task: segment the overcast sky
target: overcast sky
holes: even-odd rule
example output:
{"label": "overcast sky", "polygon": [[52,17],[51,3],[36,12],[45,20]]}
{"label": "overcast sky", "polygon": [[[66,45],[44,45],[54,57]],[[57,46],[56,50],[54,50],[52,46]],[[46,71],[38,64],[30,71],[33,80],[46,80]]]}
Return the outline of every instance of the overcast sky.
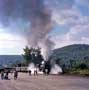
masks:
{"label": "overcast sky", "polygon": [[[51,15],[51,19],[54,25],[53,29],[52,30],[49,34],[50,38],[55,44],[55,48],[59,48],[67,45],[76,44],[89,44],[89,0],[45,0],[44,5],[45,3],[46,8],[50,11]],[[27,43],[26,39],[25,38],[25,32],[28,32],[28,29],[30,29],[30,22],[28,21],[30,13],[30,8],[31,2],[28,0],[13,0],[15,2],[11,2],[12,0],[0,0],[0,54],[21,54],[23,53],[23,49]],[[35,1],[37,0],[32,0]],[[14,8],[13,6],[14,4]],[[29,7],[26,7],[27,6]]]}

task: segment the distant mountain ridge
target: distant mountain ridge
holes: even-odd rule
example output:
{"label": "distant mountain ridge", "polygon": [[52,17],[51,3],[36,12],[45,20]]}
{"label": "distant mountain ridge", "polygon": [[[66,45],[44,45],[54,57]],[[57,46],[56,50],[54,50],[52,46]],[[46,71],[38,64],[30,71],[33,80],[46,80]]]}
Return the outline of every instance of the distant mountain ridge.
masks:
{"label": "distant mountain ridge", "polygon": [[[75,45],[71,45],[60,48],[53,50],[53,54],[51,56],[52,60],[59,60],[61,64],[65,64],[63,63],[68,64],[70,60],[85,61],[83,60],[89,61],[89,45],[81,44],[73,44]],[[14,63],[18,61],[20,62],[24,60],[23,56],[19,55],[0,55],[0,65],[4,65]]]}
{"label": "distant mountain ridge", "polygon": [[11,64],[17,62],[21,62],[23,59],[24,58],[20,55],[0,55],[0,65],[6,65]]}

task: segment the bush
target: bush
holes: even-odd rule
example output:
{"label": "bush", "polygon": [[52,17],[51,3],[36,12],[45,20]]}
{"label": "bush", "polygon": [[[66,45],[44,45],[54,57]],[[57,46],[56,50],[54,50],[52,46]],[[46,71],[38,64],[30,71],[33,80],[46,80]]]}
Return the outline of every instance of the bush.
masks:
{"label": "bush", "polygon": [[88,66],[84,63],[79,64],[76,68],[77,69],[88,69]]}

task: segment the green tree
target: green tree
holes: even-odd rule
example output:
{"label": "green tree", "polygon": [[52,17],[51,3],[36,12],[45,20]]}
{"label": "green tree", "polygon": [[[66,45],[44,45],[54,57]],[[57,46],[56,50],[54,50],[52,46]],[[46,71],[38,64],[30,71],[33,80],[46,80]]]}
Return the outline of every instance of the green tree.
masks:
{"label": "green tree", "polygon": [[25,60],[24,61],[25,65],[27,65],[31,62],[32,58],[31,51],[32,53],[32,47],[30,50],[27,45],[23,50],[24,50],[24,52],[23,56]]}
{"label": "green tree", "polygon": [[27,65],[30,63],[34,63],[36,65],[41,63],[43,59],[43,56],[41,54],[41,49],[40,48],[36,49],[30,48],[30,50],[27,46],[23,49],[24,51],[24,52],[23,56],[25,60],[24,59],[24,63]]}

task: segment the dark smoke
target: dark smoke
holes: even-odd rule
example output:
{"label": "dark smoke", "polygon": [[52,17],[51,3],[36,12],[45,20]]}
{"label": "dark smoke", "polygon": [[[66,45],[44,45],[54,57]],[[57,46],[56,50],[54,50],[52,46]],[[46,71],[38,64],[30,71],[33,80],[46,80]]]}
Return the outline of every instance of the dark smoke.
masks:
{"label": "dark smoke", "polygon": [[[48,55],[49,49],[50,51],[53,44],[52,41],[49,40],[48,37],[49,32],[52,30],[52,24],[51,17],[51,13],[45,8],[44,4],[44,0],[0,0],[0,12],[1,10],[0,17],[1,15],[0,20],[3,24],[4,25],[7,27],[9,26],[10,28],[12,25],[12,23],[16,24],[15,22],[17,22],[17,27],[18,26],[18,22],[20,21],[25,22],[29,22],[30,27],[29,29],[24,31],[25,38],[26,38],[28,42],[28,46],[29,44],[30,46],[35,48],[38,47],[45,48],[43,49],[42,49],[44,53],[47,53]],[[23,24],[22,22],[21,24]],[[14,32],[13,30],[12,32]],[[50,48],[47,48],[48,47]]]}
{"label": "dark smoke", "polygon": [[[41,47],[42,49],[42,51],[44,55],[45,59],[49,56],[54,44],[53,43],[49,38],[48,35],[51,31],[53,26],[53,24],[51,20],[51,15],[52,17],[51,11],[52,13],[54,9],[58,10],[58,8],[63,9],[62,7],[64,6],[64,7],[68,8],[72,7],[73,1],[75,0],[0,0],[0,23],[6,27],[10,28],[12,30],[9,32],[14,33],[15,31],[15,33],[19,32],[17,31],[18,29],[21,34],[23,31],[23,34],[28,42],[28,45],[35,48],[37,47]],[[24,29],[24,30],[21,28],[16,28],[18,27],[23,27]],[[47,9],[49,8],[50,10]]]}
{"label": "dark smoke", "polygon": [[35,15],[36,17],[37,13],[39,17],[39,13],[40,14],[43,7],[43,0],[0,0],[0,11],[2,15],[3,19],[2,17],[2,21],[4,21],[4,22],[9,20],[12,19],[14,20],[19,18],[29,21],[27,20],[31,19],[31,17]]}
{"label": "dark smoke", "polygon": [[[49,8],[50,10],[50,7],[52,11],[55,10],[60,11],[58,10],[71,8],[75,0],[0,0],[0,23],[1,21],[4,25],[5,23],[5,26],[11,24],[8,22],[15,22],[19,19],[21,19],[25,21],[30,21],[31,18],[35,16],[43,18],[41,17],[45,16],[41,14],[44,14],[42,13],[46,11],[44,9],[46,6],[47,10]],[[46,15],[45,18],[47,18]],[[44,5],[45,3],[45,7]],[[46,12],[47,14],[47,11]]]}

